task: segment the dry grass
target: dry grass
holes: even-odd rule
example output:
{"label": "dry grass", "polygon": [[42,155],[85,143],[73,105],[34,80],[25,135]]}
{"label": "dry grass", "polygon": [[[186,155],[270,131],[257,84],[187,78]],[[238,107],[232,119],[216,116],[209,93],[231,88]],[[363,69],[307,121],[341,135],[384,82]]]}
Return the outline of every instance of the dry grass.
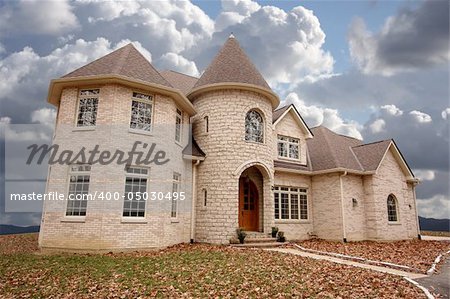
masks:
{"label": "dry grass", "polygon": [[435,236],[446,237],[450,237],[450,232],[448,231],[421,231],[421,235],[428,236]]}
{"label": "dry grass", "polygon": [[385,274],[328,262],[309,259],[291,255],[257,250],[244,250],[227,247],[203,245],[180,245],[156,252],[113,254],[72,254],[40,255],[34,254],[36,247],[36,236],[23,235],[12,237],[0,237],[3,255],[0,260],[0,298],[40,297],[65,298],[90,298],[94,297],[113,298],[155,297],[186,298],[223,297],[280,298],[292,297],[317,298],[424,298],[423,293],[401,278]]}

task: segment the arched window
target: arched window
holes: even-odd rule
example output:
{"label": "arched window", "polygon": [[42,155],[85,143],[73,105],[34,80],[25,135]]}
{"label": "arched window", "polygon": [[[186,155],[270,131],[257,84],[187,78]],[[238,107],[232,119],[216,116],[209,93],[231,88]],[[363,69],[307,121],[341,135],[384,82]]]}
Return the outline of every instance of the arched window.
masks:
{"label": "arched window", "polygon": [[394,195],[390,194],[387,199],[387,207],[388,217],[388,221],[393,222],[394,222],[398,221],[397,208],[397,201]]}
{"label": "arched window", "polygon": [[263,143],[264,131],[264,125],[262,116],[257,111],[253,110],[252,110],[247,113],[245,120],[245,140],[248,141]]}

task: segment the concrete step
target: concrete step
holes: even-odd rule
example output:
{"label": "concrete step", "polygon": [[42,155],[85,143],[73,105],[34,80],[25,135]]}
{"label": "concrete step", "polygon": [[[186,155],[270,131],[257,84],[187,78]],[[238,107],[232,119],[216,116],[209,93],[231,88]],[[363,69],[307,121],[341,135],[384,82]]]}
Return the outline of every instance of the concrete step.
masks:
{"label": "concrete step", "polygon": [[266,237],[256,238],[248,238],[246,237],[244,241],[244,243],[249,243],[247,244],[254,243],[267,243],[276,242],[277,240],[277,238]]}
{"label": "concrete step", "polygon": [[246,235],[246,239],[253,239],[266,238],[270,237],[270,235],[266,233],[260,232],[249,231],[245,231]]}
{"label": "concrete step", "polygon": [[287,242],[281,243],[283,242],[264,242],[260,243],[253,243],[235,244],[230,244],[231,247],[244,248],[270,248],[277,247],[288,244]]}

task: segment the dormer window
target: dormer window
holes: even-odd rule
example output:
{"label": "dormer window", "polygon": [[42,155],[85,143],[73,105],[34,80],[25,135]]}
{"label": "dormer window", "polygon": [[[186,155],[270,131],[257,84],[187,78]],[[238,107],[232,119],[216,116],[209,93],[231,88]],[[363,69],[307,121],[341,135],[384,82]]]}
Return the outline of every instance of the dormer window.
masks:
{"label": "dormer window", "polygon": [[101,89],[86,89],[84,90],[80,90],[79,99],[78,111],[77,118],[77,124],[76,122],[77,127],[96,127],[96,121],[98,106],[98,97]]}
{"label": "dormer window", "polygon": [[254,110],[252,110],[247,113],[245,120],[245,140],[254,142],[263,143],[264,131],[264,126],[263,119],[260,113]]}
{"label": "dormer window", "polygon": [[278,135],[278,156],[282,158],[299,159],[299,139],[280,135]]}
{"label": "dormer window", "polygon": [[152,96],[136,92],[133,92],[132,96],[131,113],[130,125],[130,129],[147,131],[151,131],[152,117],[152,110],[153,100]]}

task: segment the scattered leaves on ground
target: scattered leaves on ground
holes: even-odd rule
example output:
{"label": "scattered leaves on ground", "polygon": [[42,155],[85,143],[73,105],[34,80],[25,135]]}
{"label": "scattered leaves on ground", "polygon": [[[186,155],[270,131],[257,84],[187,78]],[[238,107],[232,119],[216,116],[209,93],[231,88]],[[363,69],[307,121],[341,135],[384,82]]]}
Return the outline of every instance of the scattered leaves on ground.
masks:
{"label": "scattered leaves on ground", "polygon": [[[35,242],[36,238],[25,237],[23,242],[18,238],[13,238],[14,242],[1,240],[5,237],[0,237],[2,249],[0,259],[0,298],[50,297],[55,298],[90,298],[94,297],[115,298],[159,297],[184,298],[224,297],[279,298],[293,297],[306,298],[424,298],[423,292],[399,277],[324,261],[319,261],[291,255],[260,250],[244,249],[198,244],[194,245],[182,244],[158,251],[98,254],[36,254],[31,244],[22,244],[28,242]],[[18,242],[30,251],[19,250]],[[8,251],[5,244],[12,245],[12,249]]]}
{"label": "scattered leaves on ground", "polygon": [[365,258],[371,260],[387,262],[407,266],[425,272],[429,269],[438,255],[445,253],[450,249],[450,242],[444,241],[405,240],[407,241],[384,242],[366,241],[342,243],[341,242],[314,239],[298,242],[299,245],[307,248],[322,251],[342,254]]}

